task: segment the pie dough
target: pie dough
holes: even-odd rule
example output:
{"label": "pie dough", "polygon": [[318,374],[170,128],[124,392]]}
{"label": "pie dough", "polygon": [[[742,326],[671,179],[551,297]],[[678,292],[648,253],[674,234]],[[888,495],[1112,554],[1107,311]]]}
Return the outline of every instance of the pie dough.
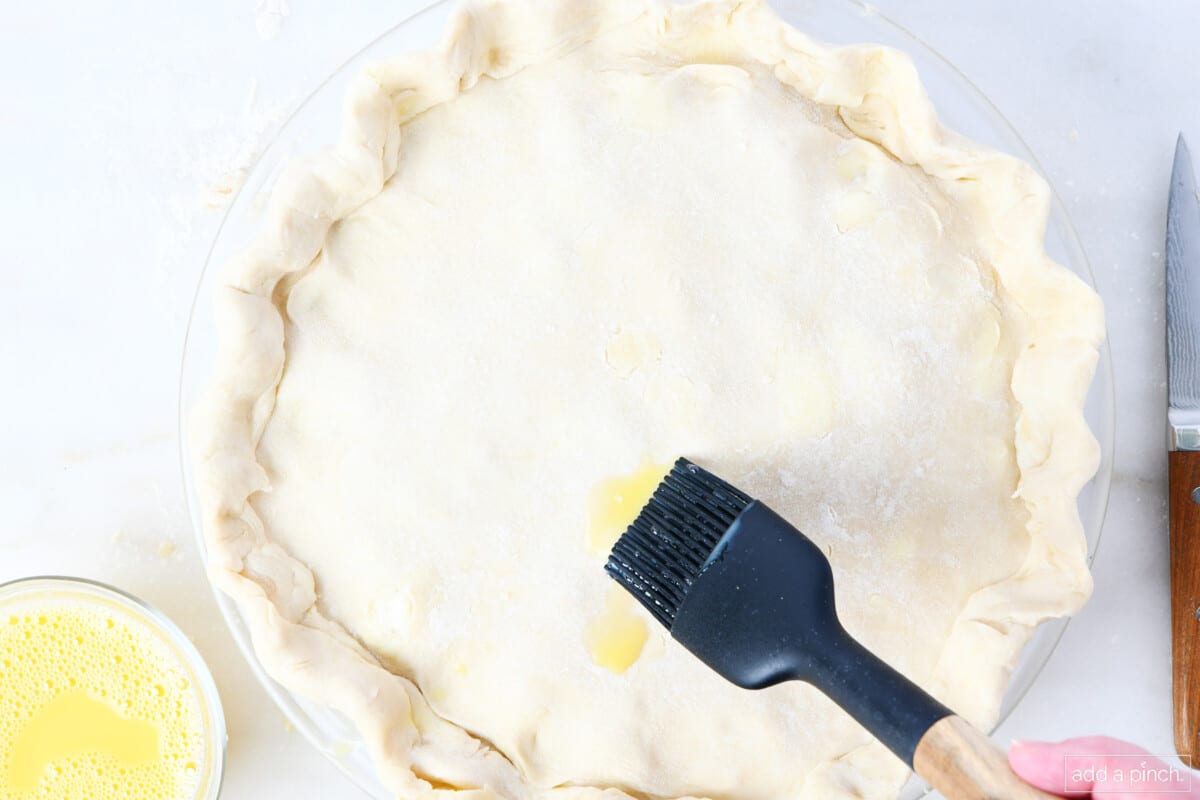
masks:
{"label": "pie dough", "polygon": [[613,592],[587,530],[598,485],[685,454],[765,501],[795,523],[831,555],[843,621],[854,635],[977,725],[990,726],[1020,649],[1038,622],[1077,610],[1091,590],[1075,494],[1095,471],[1100,453],[1081,412],[1104,330],[1099,298],[1042,249],[1050,192],[1030,167],[942,130],[908,58],[887,48],[822,46],[787,26],[763,2],[720,0],[682,8],[654,0],[489,0],[464,7],[439,50],[378,63],[352,84],[341,143],[289,173],[275,190],[259,241],[228,269],[217,299],[220,350],[214,380],[192,422],[212,579],[238,602],[266,671],[290,690],[344,712],[360,730],[383,780],[398,796],[550,797],[881,798],[895,795],[907,769],[815,690],[798,683],[750,693],[724,683],[651,623],[637,659],[621,673],[599,665],[588,639]]}

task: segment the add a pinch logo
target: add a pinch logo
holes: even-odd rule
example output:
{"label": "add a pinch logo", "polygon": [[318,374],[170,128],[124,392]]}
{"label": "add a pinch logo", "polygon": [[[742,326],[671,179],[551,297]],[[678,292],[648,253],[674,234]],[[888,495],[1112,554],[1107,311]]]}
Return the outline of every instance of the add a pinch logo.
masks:
{"label": "add a pinch logo", "polygon": [[1179,763],[1176,756],[1156,756],[1144,753],[1132,754],[1088,754],[1068,755],[1064,757],[1064,794],[1090,794],[1095,797],[1112,794],[1124,794],[1128,796],[1191,795],[1194,775],[1191,770]]}

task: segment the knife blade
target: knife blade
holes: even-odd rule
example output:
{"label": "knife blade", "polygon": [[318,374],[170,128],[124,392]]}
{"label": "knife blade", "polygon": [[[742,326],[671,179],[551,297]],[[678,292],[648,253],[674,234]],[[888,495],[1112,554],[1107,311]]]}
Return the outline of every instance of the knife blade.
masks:
{"label": "knife blade", "polygon": [[1200,382],[1200,207],[1189,149],[1181,135],[1176,148],[1168,208],[1166,285],[1167,289],[1168,395],[1172,427],[1180,426],[1182,439],[1174,442],[1178,449],[1200,449]]}
{"label": "knife blade", "polygon": [[1189,151],[1181,135],[1176,150],[1169,198],[1166,253],[1168,416],[1170,434],[1169,473],[1169,518],[1171,577],[1174,729],[1176,746],[1185,763],[1193,766],[1200,751],[1200,203]]}

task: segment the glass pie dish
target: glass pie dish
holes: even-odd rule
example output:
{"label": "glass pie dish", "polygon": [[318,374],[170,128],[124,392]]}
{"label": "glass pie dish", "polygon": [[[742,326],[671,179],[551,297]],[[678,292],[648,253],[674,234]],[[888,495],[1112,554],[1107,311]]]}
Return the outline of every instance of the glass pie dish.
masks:
{"label": "glass pie dish", "polygon": [[[203,552],[204,546],[188,451],[187,420],[210,372],[217,342],[211,302],[219,268],[250,242],[261,221],[267,198],[283,166],[337,141],[346,84],[365,65],[400,52],[426,49],[438,41],[455,0],[445,0],[427,7],[382,35],[322,82],[296,110],[257,162],[226,214],[208,254],[189,322],[180,387],[180,423],[181,457],[190,508]],[[944,124],[976,141],[1010,153],[1036,166],[1036,159],[996,108],[956,69],[919,40],[856,0],[779,0],[773,4],[785,19],[815,38],[833,43],[874,42],[897,47],[912,56]],[[261,668],[235,603],[218,592],[217,600],[234,636],[260,680],[293,724],[371,797],[390,797],[378,780],[355,729],[332,710],[309,703],[272,681]],[[1099,471],[1080,496],[1079,506],[1087,537],[1089,558],[1096,553],[1105,512],[1112,469],[1113,421],[1113,382],[1108,348],[1104,348],[1085,413],[1101,445],[1103,457]],[[1054,650],[1068,623],[1062,618],[1042,625],[1026,650],[1002,706],[1002,720],[1016,707]],[[1059,200],[1054,200],[1046,241],[1048,253],[1094,286],[1094,281],[1078,238]],[[915,780],[906,787],[904,797],[919,797],[925,788]]]}

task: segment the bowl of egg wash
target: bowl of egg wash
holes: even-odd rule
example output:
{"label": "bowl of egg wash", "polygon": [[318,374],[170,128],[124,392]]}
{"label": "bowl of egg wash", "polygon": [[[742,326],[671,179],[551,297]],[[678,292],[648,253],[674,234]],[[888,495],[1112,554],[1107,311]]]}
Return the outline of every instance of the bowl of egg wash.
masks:
{"label": "bowl of egg wash", "polygon": [[77,797],[98,800],[213,800],[218,797],[223,771],[226,739],[224,720],[215,684],[196,648],[172,622],[142,601],[107,585],[76,578],[46,577],[24,579],[0,585],[0,800],[46,800]]}

